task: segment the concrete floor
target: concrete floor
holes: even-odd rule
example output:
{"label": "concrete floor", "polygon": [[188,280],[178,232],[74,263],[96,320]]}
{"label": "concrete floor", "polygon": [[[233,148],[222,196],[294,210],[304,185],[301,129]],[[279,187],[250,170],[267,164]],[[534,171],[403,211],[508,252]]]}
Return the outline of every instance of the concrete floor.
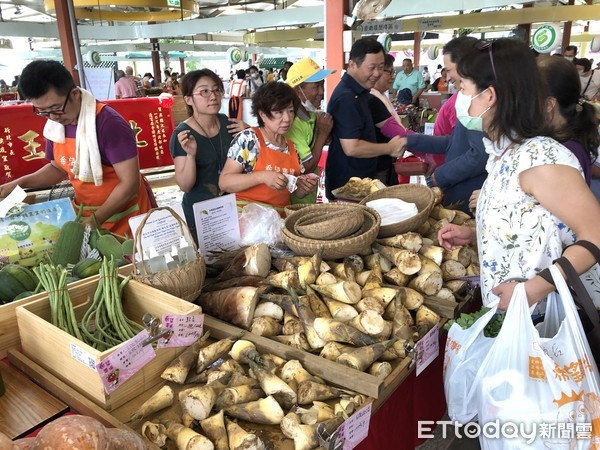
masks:
{"label": "concrete floor", "polygon": [[[454,434],[454,428],[449,426],[446,429],[446,437],[443,436],[443,430],[442,426],[438,426],[433,432],[435,437],[427,440],[424,444],[419,446],[414,450],[480,450],[480,447],[478,439],[462,438],[457,438]],[[440,420],[445,421],[450,421],[449,417],[446,415]]]}

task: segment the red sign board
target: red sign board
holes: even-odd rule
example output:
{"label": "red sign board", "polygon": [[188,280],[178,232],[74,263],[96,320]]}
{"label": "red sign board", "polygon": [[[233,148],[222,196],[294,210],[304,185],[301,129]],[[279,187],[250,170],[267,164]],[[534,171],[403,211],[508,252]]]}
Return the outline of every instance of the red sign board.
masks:
{"label": "red sign board", "polygon": [[[34,172],[49,162],[45,157],[45,139],[42,134],[46,119],[34,115],[30,104],[21,104],[17,105],[0,105],[0,185],[30,173]],[[105,101],[123,116],[129,123],[135,135],[139,155],[140,167],[144,169],[156,167],[173,165],[169,150],[169,141],[174,128],[172,112],[172,101],[161,103],[158,97],[148,97],[133,99],[111,100]]]}

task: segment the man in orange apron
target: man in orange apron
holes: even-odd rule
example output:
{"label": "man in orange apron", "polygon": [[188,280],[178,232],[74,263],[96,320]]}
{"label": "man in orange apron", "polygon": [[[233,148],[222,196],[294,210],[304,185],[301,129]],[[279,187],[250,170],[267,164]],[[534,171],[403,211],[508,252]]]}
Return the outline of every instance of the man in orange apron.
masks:
{"label": "man in orange apron", "polygon": [[51,162],[34,173],[22,177],[0,187],[0,198],[5,197],[18,185],[24,188],[44,187],[56,184],[68,178],[75,189],[75,206],[83,208],[85,223],[95,226],[96,222],[117,235],[129,233],[128,218],[151,210],[151,193],[140,173],[136,142],[129,124],[112,108],[95,100],[90,93],[75,86],[72,76],[64,66],[57,61],[39,60],[31,63],[22,71],[20,86],[26,98],[32,102],[34,114],[50,119],[43,130],[47,140],[46,157]]}

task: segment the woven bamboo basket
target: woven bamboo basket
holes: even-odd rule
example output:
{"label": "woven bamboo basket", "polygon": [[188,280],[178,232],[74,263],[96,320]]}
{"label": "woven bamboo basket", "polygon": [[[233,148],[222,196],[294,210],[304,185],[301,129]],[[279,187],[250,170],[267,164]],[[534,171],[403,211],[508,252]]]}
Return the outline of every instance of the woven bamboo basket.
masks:
{"label": "woven bamboo basket", "polygon": [[311,206],[313,204],[292,204],[284,207],[284,212],[286,217],[290,216],[293,213],[307,206]]}
{"label": "woven bamboo basket", "polygon": [[355,209],[350,209],[346,210],[342,210],[329,213],[324,217],[320,214],[316,217],[311,214],[306,214],[297,221],[294,228],[297,234],[308,238],[326,240],[332,240],[344,238],[358,230],[364,222],[364,216],[362,211]]}
{"label": "woven bamboo basket", "polygon": [[[138,249],[138,241],[141,257],[141,273],[138,268],[134,269],[133,279],[175,296],[189,302],[194,302],[200,295],[204,282],[206,271],[206,265],[203,257],[199,254],[195,241],[191,239],[191,235],[186,223],[182,219],[175,211],[168,207],[160,207],[149,210],[136,230],[134,238],[134,249]],[[147,272],[144,262],[144,255],[141,237],[143,228],[146,222],[153,213],[162,210],[166,210],[170,212],[174,218],[178,221],[181,235],[187,235],[197,255],[197,259],[194,261],[185,265],[152,274]]]}
{"label": "woven bamboo basket", "polygon": [[435,203],[435,199],[432,190],[424,185],[416,184],[404,184],[385,188],[370,194],[359,203],[365,206],[367,202],[377,199],[384,198],[397,198],[416,205],[418,212],[414,217],[397,223],[386,225],[380,227],[378,237],[381,238],[389,237],[418,229],[427,219]]}
{"label": "woven bamboo basket", "polygon": [[[379,214],[371,208],[353,204],[324,204],[322,205],[312,205],[294,213],[286,219],[282,233],[287,246],[298,255],[310,256],[315,254],[322,246],[324,250],[323,258],[334,259],[343,258],[360,252],[373,243],[377,236],[381,220]],[[328,214],[337,211],[343,210],[350,208],[358,208],[362,211],[363,217],[363,222],[360,229],[348,237],[332,240],[312,239],[297,235],[294,230],[295,224],[303,215],[312,212],[316,209],[324,214]]]}

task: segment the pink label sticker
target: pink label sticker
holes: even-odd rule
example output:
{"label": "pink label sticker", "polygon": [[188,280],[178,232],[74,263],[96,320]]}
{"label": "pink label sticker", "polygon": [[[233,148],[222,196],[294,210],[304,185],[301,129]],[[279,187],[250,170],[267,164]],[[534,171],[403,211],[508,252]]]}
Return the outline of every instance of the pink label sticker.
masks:
{"label": "pink label sticker", "polygon": [[203,328],[204,315],[164,315],[162,319],[162,328],[167,328],[171,330],[167,335],[157,341],[157,348],[189,346],[196,342],[202,336]]}
{"label": "pink label sticker", "polygon": [[435,326],[421,339],[416,343],[416,376],[419,376],[422,371],[439,355],[439,330],[437,326]]}
{"label": "pink label sticker", "polygon": [[96,367],[101,379],[107,394],[112,393],[122,385],[130,378],[152,360],[156,355],[152,345],[143,346],[144,341],[149,337],[147,330],[144,330],[126,342],[122,346],[100,362]]}
{"label": "pink label sticker", "polygon": [[371,402],[349,417],[338,429],[338,434],[334,448],[338,449],[343,447],[343,450],[350,450],[354,448],[368,436],[371,413]]}

